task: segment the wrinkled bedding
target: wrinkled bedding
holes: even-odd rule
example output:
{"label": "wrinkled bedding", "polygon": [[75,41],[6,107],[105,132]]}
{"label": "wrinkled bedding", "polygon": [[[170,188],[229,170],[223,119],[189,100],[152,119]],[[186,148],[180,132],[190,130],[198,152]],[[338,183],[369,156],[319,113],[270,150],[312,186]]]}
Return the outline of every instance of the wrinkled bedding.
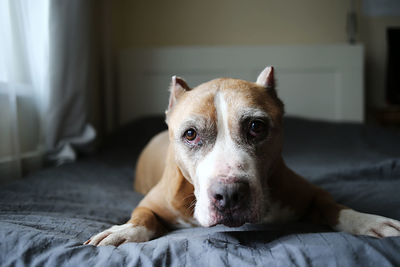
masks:
{"label": "wrinkled bedding", "polygon": [[[97,154],[74,163],[43,170],[21,180],[0,188],[0,266],[134,266],[138,265],[199,266],[241,266],[250,265],[273,266],[400,266],[400,237],[379,239],[334,232],[327,227],[301,223],[281,225],[259,225],[249,224],[236,228],[220,226],[209,228],[196,228],[176,230],[163,237],[144,243],[127,243],[117,248],[112,246],[98,247],[81,245],[90,236],[115,224],[121,224],[128,220],[131,211],[143,196],[133,191],[132,186],[135,161],[141,149],[153,134],[165,128],[162,117],[142,119],[127,126],[111,138]],[[372,128],[354,124],[339,124],[288,118],[285,121],[285,138],[284,157],[290,167],[310,180],[329,191],[337,201],[364,212],[374,213],[400,220],[400,135],[377,128]]]}

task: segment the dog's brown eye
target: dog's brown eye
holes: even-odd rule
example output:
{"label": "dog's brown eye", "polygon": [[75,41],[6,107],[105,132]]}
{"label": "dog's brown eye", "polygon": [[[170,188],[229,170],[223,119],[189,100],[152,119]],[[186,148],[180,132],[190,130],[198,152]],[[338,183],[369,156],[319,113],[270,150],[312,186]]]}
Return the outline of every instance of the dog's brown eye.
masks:
{"label": "dog's brown eye", "polygon": [[192,129],[188,129],[184,134],[185,139],[189,141],[194,141],[196,139],[197,135],[196,131],[195,130],[191,128]]}
{"label": "dog's brown eye", "polygon": [[257,121],[254,121],[250,122],[249,127],[249,131],[247,132],[251,135],[249,136],[255,137],[259,136],[259,135],[264,133],[266,130],[266,125],[261,121],[255,120]]}

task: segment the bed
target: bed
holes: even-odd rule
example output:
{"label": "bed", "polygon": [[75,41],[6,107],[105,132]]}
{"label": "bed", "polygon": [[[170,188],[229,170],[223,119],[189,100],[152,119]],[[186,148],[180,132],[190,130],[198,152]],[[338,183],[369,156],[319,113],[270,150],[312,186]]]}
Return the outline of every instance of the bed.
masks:
{"label": "bed", "polygon": [[[235,229],[218,225],[211,228],[192,228],[173,231],[163,237],[143,243],[129,243],[116,247],[111,246],[97,247],[81,244],[91,236],[115,224],[121,224],[128,220],[130,213],[143,196],[133,190],[134,163],[146,142],[156,133],[166,128],[163,117],[155,116],[135,120],[110,137],[97,154],[63,166],[45,169],[21,180],[0,188],[0,260],[1,266],[171,266],[243,266],[250,265],[273,266],[400,266],[400,237],[378,239],[333,231],[326,227],[313,225],[302,222],[282,225],[268,225],[246,224]],[[337,201],[361,211],[373,213],[400,220],[400,134],[355,123],[336,123],[285,117],[285,136],[284,157],[289,166],[313,182],[329,191]]]}

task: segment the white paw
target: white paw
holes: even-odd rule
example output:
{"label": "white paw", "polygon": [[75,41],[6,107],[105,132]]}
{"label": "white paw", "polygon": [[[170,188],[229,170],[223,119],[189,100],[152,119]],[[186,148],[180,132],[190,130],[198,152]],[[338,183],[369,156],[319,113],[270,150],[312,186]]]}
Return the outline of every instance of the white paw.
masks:
{"label": "white paw", "polygon": [[357,212],[353,210],[349,209],[345,209],[340,212],[339,217],[339,222],[335,229],[341,231],[345,231],[353,234],[362,235],[366,235],[375,237],[379,237],[400,236],[400,223],[399,221],[376,215],[369,214]]}
{"label": "white paw", "polygon": [[143,226],[135,226],[131,223],[127,223],[122,225],[116,225],[92,237],[84,243],[84,245],[89,244],[89,245],[100,246],[112,245],[117,246],[129,242],[143,242],[148,241],[152,238],[154,233]]}

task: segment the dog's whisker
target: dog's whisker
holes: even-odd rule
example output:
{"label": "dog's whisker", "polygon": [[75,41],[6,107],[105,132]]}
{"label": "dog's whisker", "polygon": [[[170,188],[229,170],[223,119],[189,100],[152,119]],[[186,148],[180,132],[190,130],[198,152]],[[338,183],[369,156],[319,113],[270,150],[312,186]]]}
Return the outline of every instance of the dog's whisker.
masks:
{"label": "dog's whisker", "polygon": [[188,208],[188,209],[191,213],[194,209],[197,202],[195,198],[190,204]]}
{"label": "dog's whisker", "polygon": [[187,200],[189,198],[194,197],[194,193],[192,193],[183,198],[183,201]]}

